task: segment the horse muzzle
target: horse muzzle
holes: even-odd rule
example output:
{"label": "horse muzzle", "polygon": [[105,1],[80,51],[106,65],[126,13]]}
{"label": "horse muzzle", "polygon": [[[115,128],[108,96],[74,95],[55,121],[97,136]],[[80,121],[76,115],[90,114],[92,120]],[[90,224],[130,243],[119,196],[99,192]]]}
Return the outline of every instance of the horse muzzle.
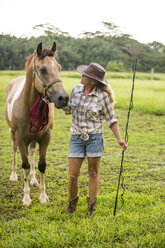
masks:
{"label": "horse muzzle", "polygon": [[52,99],[54,103],[55,107],[59,109],[64,107],[67,106],[69,99],[69,95],[66,93],[60,94],[56,93],[52,93],[51,96]]}

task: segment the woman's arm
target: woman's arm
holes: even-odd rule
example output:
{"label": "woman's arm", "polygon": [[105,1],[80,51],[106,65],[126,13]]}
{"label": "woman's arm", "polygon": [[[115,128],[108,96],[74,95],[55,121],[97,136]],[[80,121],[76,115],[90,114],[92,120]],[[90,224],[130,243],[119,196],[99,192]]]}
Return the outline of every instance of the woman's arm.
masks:
{"label": "woman's arm", "polygon": [[127,142],[122,139],[120,133],[118,125],[118,123],[114,123],[111,127],[111,129],[117,140],[120,146],[125,150],[126,150],[128,145]]}

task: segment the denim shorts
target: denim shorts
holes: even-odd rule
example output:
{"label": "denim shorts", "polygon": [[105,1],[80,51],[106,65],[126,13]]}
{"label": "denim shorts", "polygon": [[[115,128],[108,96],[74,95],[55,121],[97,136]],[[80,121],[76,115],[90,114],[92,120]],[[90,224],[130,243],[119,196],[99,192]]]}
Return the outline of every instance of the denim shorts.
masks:
{"label": "denim shorts", "polygon": [[104,149],[104,140],[103,133],[99,133],[97,134],[89,134],[89,139],[86,141],[85,142],[82,138],[81,140],[81,135],[71,135],[69,150],[68,158],[85,158],[86,156],[89,157],[100,157],[103,155]]}

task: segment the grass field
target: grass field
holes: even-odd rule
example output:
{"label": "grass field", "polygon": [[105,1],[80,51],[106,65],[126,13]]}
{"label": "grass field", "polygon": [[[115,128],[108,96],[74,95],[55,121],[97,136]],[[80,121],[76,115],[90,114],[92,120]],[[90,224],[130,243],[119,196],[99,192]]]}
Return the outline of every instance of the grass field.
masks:
{"label": "grass field", "polygon": [[[21,160],[19,151],[17,152],[18,182],[9,182],[12,161],[11,142],[8,133],[8,128],[4,118],[5,88],[9,80],[24,73],[16,71],[0,71],[0,78],[0,174],[0,247],[6,248],[10,247],[14,248],[67,247],[109,248],[113,247],[132,248],[140,247],[165,248],[165,124],[165,74],[157,74],[151,82],[149,74],[137,73],[135,81],[134,102],[134,107],[131,112],[128,132],[129,136],[129,147],[125,153],[123,174],[124,178],[125,192],[124,196],[125,204],[114,218],[113,214],[121,157],[121,150],[106,123],[104,128],[105,146],[105,151],[100,168],[100,185],[96,212],[90,219],[87,215],[88,177],[86,160],[83,165],[79,181],[79,200],[77,211],[71,216],[66,216],[64,212],[68,203],[67,183],[68,179],[68,164],[67,157],[70,135],[71,117],[64,114],[62,110],[55,110],[55,125],[47,154],[46,189],[50,201],[46,204],[41,205],[38,200],[39,188],[31,188],[32,203],[29,208],[22,205],[23,191],[23,174],[21,166]],[[107,78],[116,94],[116,102],[115,111],[119,121],[120,133],[124,136],[132,84],[132,73],[107,73]],[[62,72],[62,77],[66,91],[70,92],[73,86],[79,83],[80,75],[75,72]],[[37,169],[38,157],[38,151],[36,157],[36,166],[37,178],[39,181],[39,173]],[[118,207],[121,203],[120,196],[123,190],[120,190]]]}

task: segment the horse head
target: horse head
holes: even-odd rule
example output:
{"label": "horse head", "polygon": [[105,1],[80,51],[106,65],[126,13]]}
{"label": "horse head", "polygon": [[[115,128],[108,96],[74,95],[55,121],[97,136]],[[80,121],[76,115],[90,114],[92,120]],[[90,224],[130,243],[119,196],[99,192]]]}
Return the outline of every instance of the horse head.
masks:
{"label": "horse head", "polygon": [[40,93],[44,95],[44,99],[49,102],[54,102],[56,108],[62,108],[66,106],[68,102],[69,98],[69,96],[66,92],[63,86],[60,74],[61,68],[60,63],[59,65],[55,58],[56,52],[56,43],[54,42],[51,49],[43,48],[42,46],[42,42],[38,44],[36,51],[34,54],[33,61],[33,79],[35,83],[35,87]]}

